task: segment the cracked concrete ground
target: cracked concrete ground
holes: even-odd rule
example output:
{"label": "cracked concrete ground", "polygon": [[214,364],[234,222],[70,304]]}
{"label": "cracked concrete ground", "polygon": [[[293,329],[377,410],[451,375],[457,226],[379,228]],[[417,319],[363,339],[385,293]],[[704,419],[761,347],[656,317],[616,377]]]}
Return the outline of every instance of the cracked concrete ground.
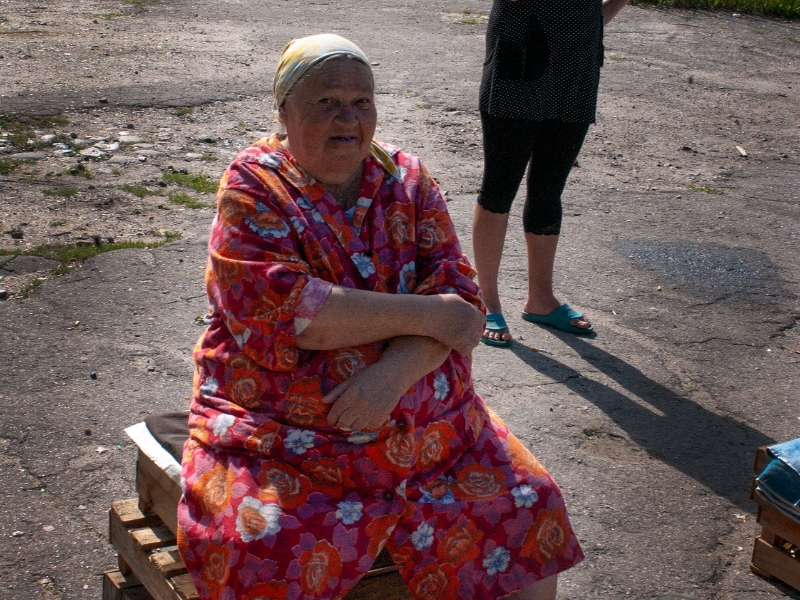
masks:
{"label": "cracked concrete ground", "polygon": [[[652,598],[672,592],[695,600],[800,598],[797,592],[749,573],[749,554],[756,531],[755,506],[747,497],[755,448],[800,436],[800,285],[798,129],[800,35],[797,24],[726,14],[628,8],[605,30],[606,54],[599,113],[565,193],[564,228],[556,266],[558,295],[593,318],[598,336],[583,339],[525,323],[518,315],[526,296],[520,202],[515,204],[503,266],[502,293],[507,319],[518,341],[508,350],[477,348],[474,377],[479,391],[550,470],[561,486],[588,559],[561,577],[560,599]],[[201,168],[216,177],[232,152],[271,127],[269,81],[280,50],[290,37],[323,30],[336,31],[359,42],[374,62],[379,95],[380,137],[420,155],[443,187],[465,251],[471,255],[470,220],[481,171],[479,118],[476,107],[485,24],[461,22],[463,7],[479,17],[487,2],[280,2],[258,10],[240,1],[174,0],[134,7],[109,1],[31,3],[8,0],[0,3],[1,111],[13,114],[59,113],[69,124],[44,133],[106,138],[133,123],[137,134],[153,142],[146,162],[89,163],[93,180],[76,179],[77,199],[60,203],[41,193],[76,161],[52,154],[2,178],[2,230],[26,224],[25,240],[2,236],[0,248],[21,250],[62,239],[73,243],[92,235],[137,240],[155,228],[179,231],[183,239],[159,248],[101,254],[61,277],[48,276],[47,266],[23,257],[0,261],[6,277],[47,276],[30,297],[0,302],[0,487],[0,595],[5,598],[99,598],[101,573],[116,563],[106,537],[109,504],[133,496],[135,451],[122,430],[151,413],[185,409],[191,382],[190,350],[201,330],[195,319],[205,311],[202,276],[211,210],[168,206],[156,185],[167,166],[200,171],[197,155],[216,157]],[[117,193],[121,184],[141,184],[153,192],[142,199]],[[59,228],[48,225],[55,218],[71,222]],[[191,117],[175,111],[193,105]]]}

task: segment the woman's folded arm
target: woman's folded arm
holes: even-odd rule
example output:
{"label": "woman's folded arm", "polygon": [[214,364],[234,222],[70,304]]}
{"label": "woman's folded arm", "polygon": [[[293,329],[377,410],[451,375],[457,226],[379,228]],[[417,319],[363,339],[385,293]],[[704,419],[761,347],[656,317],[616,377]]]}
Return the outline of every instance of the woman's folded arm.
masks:
{"label": "woman's folded arm", "polygon": [[311,350],[326,350],[354,346],[404,336],[416,336],[429,337],[462,354],[467,354],[477,345],[484,322],[482,312],[455,294],[446,294],[423,296],[412,294],[392,294],[350,289],[334,285],[327,299],[314,318],[302,332],[296,335],[296,343],[299,348]]}

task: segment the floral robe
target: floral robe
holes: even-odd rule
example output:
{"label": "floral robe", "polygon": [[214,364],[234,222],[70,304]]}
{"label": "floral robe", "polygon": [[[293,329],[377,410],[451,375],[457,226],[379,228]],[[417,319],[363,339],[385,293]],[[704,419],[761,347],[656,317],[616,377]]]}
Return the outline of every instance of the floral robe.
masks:
{"label": "floral robe", "polygon": [[372,156],[366,159],[358,203],[351,221],[329,194],[305,174],[274,135],[239,154],[221,180],[217,215],[210,234],[207,288],[211,306],[207,329],[195,348],[196,374],[190,421],[191,436],[183,455],[184,494],[178,512],[180,552],[204,600],[341,598],[370,568],[382,547],[388,550],[416,598],[497,599],[576,564],[584,557],[568,522],[560,491],[543,467],[488,408],[472,387],[470,359],[452,353],[443,365],[416,383],[401,399],[388,424],[376,432],[348,432],[325,424],[328,407],[321,399],[338,384],[380,358],[386,342],[328,351],[305,351],[295,345],[295,329],[312,320],[334,285],[386,293],[455,294],[482,308],[473,270],[462,254],[445,203],[435,183],[417,158],[385,145],[400,173],[392,177]]}

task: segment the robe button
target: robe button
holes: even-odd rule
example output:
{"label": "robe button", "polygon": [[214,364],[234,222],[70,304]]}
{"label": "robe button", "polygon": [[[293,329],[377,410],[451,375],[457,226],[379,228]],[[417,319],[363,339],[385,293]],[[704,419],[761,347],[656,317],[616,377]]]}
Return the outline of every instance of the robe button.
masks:
{"label": "robe button", "polygon": [[388,503],[388,501],[392,501],[394,498],[394,493],[388,490],[383,493],[383,497]]}
{"label": "robe button", "polygon": [[405,430],[408,424],[406,420],[401,418],[397,420],[396,425],[397,428],[402,431]]}

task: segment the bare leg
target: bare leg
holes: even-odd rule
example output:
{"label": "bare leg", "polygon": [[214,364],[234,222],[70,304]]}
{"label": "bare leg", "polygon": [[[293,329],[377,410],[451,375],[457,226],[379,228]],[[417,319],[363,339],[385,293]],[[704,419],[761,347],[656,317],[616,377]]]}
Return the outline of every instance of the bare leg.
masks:
{"label": "bare leg", "polygon": [[[528,262],[528,295],[524,308],[526,312],[544,316],[559,307],[562,303],[554,296],[553,287],[553,268],[559,235],[538,235],[530,233],[525,234],[527,248]],[[581,328],[588,328],[590,324],[586,317],[569,321],[573,326]]]}
{"label": "bare leg", "polygon": [[[498,214],[485,210],[481,205],[476,203],[473,222],[473,254],[479,282],[488,312],[493,313],[501,313],[501,305],[498,288],[498,277],[509,217],[509,213]],[[512,339],[508,331],[492,331],[486,330],[483,335],[490,339],[507,341]]]}
{"label": "bare leg", "polygon": [[539,581],[507,597],[507,600],[555,600],[557,591],[557,575],[553,575]]}

